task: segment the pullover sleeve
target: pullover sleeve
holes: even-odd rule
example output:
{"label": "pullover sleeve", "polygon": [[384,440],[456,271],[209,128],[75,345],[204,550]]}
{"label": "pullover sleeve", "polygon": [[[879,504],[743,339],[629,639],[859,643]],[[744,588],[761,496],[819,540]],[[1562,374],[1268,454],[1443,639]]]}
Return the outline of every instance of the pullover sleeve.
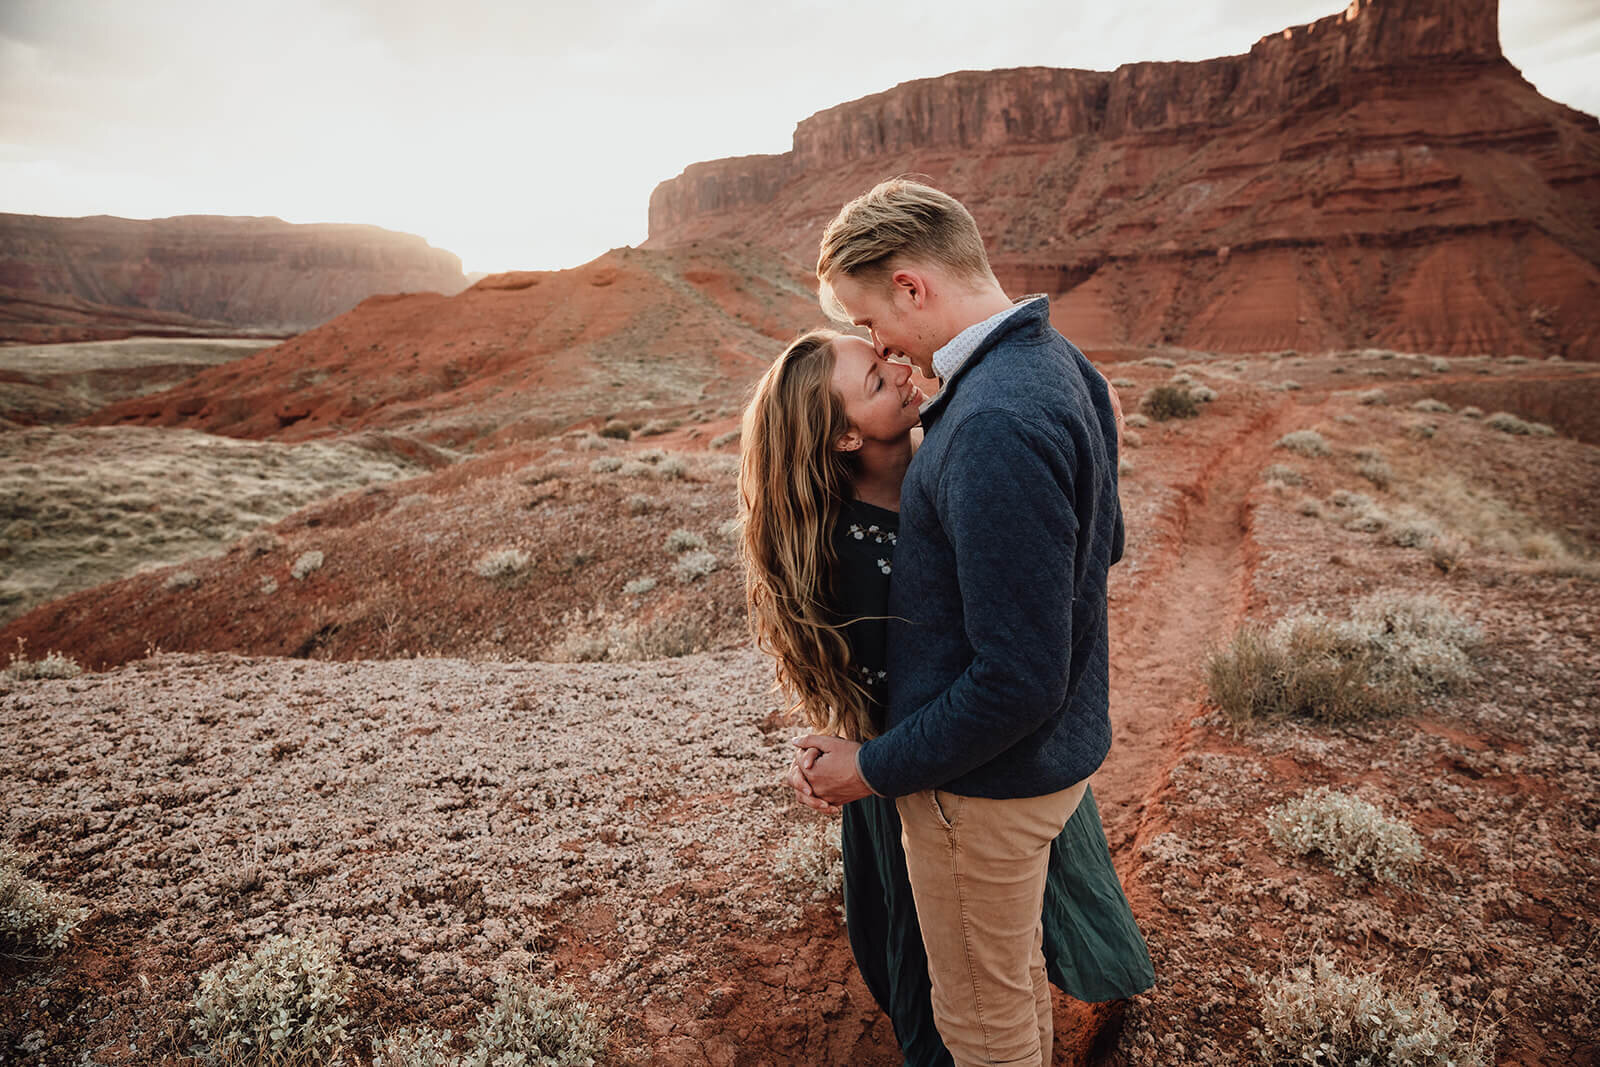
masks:
{"label": "pullover sleeve", "polygon": [[970,663],[947,690],[861,749],[859,768],[873,790],[894,797],[941,785],[983,765],[1031,733],[1060,710],[1066,698],[1071,664],[1074,567],[1079,529],[1071,477],[1077,467],[1069,439],[1007,412],[985,411],[970,416],[955,430],[935,494],[934,506],[956,559],[956,578]]}

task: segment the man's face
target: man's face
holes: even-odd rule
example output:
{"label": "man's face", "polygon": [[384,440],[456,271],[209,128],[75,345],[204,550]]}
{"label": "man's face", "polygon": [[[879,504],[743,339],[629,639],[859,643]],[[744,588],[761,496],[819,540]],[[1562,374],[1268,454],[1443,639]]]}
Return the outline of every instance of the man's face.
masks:
{"label": "man's face", "polygon": [[866,328],[879,355],[886,358],[905,357],[926,377],[933,378],[932,355],[942,343],[936,340],[927,308],[916,303],[907,287],[879,276],[862,279],[841,275],[832,281],[833,293],[856,325]]}

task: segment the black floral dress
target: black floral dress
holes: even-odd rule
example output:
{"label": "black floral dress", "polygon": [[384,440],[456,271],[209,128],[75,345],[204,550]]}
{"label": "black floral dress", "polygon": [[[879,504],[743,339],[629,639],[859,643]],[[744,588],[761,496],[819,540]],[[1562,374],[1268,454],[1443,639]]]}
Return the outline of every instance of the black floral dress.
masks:
{"label": "black floral dress", "polygon": [[[916,1067],[953,1064],[934,1025],[927,962],[906,867],[899,816],[893,800],[871,796],[844,806],[841,828],[846,922],[852,950],[867,987],[891,1020],[906,1064]],[[1082,1001],[1107,1001],[1131,996],[1153,985],[1152,963],[1113,866],[1091,789],[1051,848],[1043,910],[1045,963],[1052,983]],[[838,562],[832,599],[851,650],[851,667],[874,700],[874,723],[881,729],[886,684],[886,614],[899,514],[856,500],[846,505],[834,531],[833,545]]]}

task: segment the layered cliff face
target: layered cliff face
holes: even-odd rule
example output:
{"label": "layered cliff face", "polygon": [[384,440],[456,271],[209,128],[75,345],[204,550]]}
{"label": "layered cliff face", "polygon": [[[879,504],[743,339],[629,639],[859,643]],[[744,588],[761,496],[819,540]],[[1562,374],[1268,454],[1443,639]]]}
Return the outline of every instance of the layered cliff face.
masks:
{"label": "layered cliff face", "polygon": [[187,216],[154,220],[130,220],[103,216],[77,219],[0,214],[0,288],[111,307],[126,318],[134,308],[165,312],[247,328],[294,332],[325,322],[374,294],[410,291],[454,293],[466,285],[458,258],[428,245],[422,238],[361,225],[294,225],[270,218]]}
{"label": "layered cliff face", "polygon": [[698,163],[652,194],[648,245],[667,246],[707,235],[761,240],[812,260],[822,227],[843,202],[895,172],[926,173],[974,210],[1006,287],[1053,294],[1057,324],[1082,344],[1104,347],[1168,344],[1222,350],[1382,346],[1448,353],[1514,352],[1600,357],[1600,122],[1541,97],[1500,54],[1494,0],[1358,0],[1338,14],[1264,38],[1247,54],[1197,63],[1137,63],[1106,72],[1037,68],[957,74],[911,83],[819,113],[798,125],[790,153]]}

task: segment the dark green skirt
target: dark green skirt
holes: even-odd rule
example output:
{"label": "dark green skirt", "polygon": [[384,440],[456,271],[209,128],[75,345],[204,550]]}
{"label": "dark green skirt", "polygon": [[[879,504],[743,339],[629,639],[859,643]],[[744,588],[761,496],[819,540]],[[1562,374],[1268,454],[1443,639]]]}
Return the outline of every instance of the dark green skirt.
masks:
{"label": "dark green skirt", "polygon": [[[898,814],[894,801],[874,796],[845,805],[841,828],[846,922],[852,950],[866,984],[891,1021],[907,1065],[931,1067],[953,1063],[934,1026],[926,957],[907,873]],[[1153,985],[1152,963],[1114,869],[1092,790],[1086,790],[1080,805],[1052,845],[1043,907],[1044,951],[1049,980],[1073,997],[1094,1002],[1126,998]]]}

